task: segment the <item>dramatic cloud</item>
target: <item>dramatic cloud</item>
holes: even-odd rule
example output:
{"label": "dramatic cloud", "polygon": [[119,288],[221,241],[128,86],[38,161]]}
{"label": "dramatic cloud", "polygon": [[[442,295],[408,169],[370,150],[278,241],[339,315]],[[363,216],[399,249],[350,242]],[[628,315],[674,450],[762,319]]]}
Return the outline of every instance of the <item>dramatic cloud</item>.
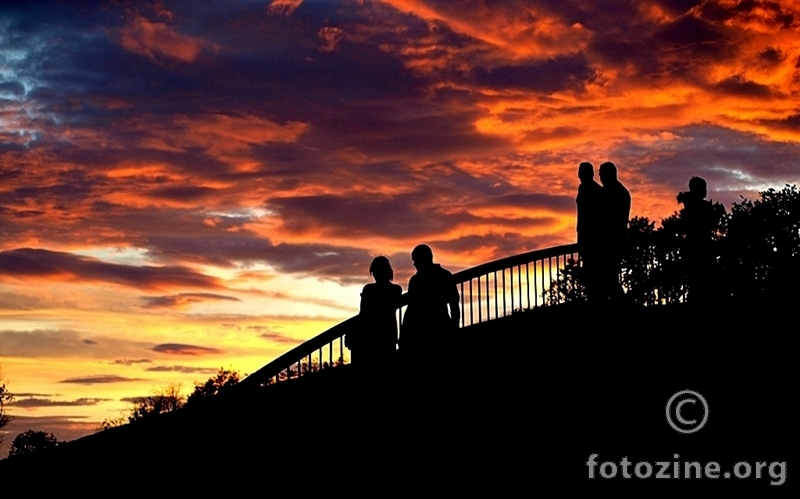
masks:
{"label": "dramatic cloud", "polygon": [[559,91],[574,88],[582,88],[591,78],[593,73],[584,56],[579,54],[575,56],[561,56],[527,65],[513,66],[500,66],[488,69],[484,68],[476,68],[475,73],[476,81],[480,85],[496,89],[518,89],[531,90],[548,94]]}
{"label": "dramatic cloud", "polygon": [[174,355],[199,356],[224,353],[223,351],[218,349],[185,344],[171,343],[155,345],[152,349],[155,352]]}
{"label": "dramatic cloud", "polygon": [[156,62],[163,58],[173,59],[184,62],[190,62],[194,61],[203,47],[212,45],[200,39],[180,34],[166,24],[159,22],[152,22],[145,18],[137,16],[133,21],[121,30],[121,44],[127,50],[148,57]]}
{"label": "dramatic cloud", "polygon": [[268,7],[268,12],[275,14],[281,14],[287,16],[291,15],[303,2],[303,0],[273,0]]}
{"label": "dramatic cloud", "polygon": [[40,249],[23,248],[0,253],[0,276],[9,276],[19,278],[45,278],[49,279],[103,281],[143,289],[155,289],[179,286],[215,288],[220,286],[217,279],[193,271],[185,267],[164,267],[144,266],[140,267],[107,263],[86,257]]}

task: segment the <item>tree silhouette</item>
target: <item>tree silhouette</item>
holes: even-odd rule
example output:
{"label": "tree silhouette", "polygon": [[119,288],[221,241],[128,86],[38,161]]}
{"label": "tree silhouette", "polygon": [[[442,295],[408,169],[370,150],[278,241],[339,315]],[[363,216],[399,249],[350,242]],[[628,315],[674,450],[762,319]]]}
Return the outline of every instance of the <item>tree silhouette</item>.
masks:
{"label": "tree silhouette", "polygon": [[[760,199],[753,201],[743,198],[741,202],[733,204],[729,214],[721,203],[713,203],[713,209],[718,222],[710,235],[713,257],[702,277],[713,282],[716,296],[720,298],[749,298],[756,295],[780,297],[800,280],[800,192],[796,186],[787,185],[779,191],[771,189],[759,193]],[[688,285],[687,267],[682,259],[688,230],[683,210],[662,220],[659,228],[645,217],[634,217],[629,224],[626,250],[623,254],[621,280],[629,302],[636,304],[647,305],[686,301]],[[543,295],[549,305],[585,299],[580,263],[570,259]]]}
{"label": "tree silhouette", "polygon": [[186,406],[194,406],[212,399],[227,391],[232,387],[237,385],[241,379],[239,372],[232,370],[227,370],[221,367],[217,374],[202,383],[196,383],[194,391],[189,395]]}
{"label": "tree silhouette", "polygon": [[564,267],[558,271],[558,277],[552,281],[549,288],[543,292],[543,298],[548,305],[555,305],[561,303],[583,301],[586,297],[586,291],[585,286],[582,281],[582,268],[579,260],[571,258],[568,258]]}
{"label": "tree silhouette", "polygon": [[800,276],[800,192],[795,185],[787,185],[779,191],[771,189],[760,193],[760,199],[755,201],[745,199],[733,205],[731,212],[723,221],[724,236],[721,241],[720,265],[726,276],[726,283],[733,297],[758,292],[773,295],[782,295],[786,289],[792,289]]}
{"label": "tree silhouette", "polygon": [[180,395],[180,385],[171,384],[163,388],[155,391],[152,395],[138,398],[132,402],[132,406],[126,415],[121,416],[117,418],[108,418],[103,421],[97,431],[107,430],[128,423],[132,423],[153,417],[159,414],[173,412],[183,407],[185,402],[183,396]]}
{"label": "tree silhouette", "polygon": [[[5,384],[0,384],[0,431],[10,422],[12,418],[7,413],[5,409],[5,405],[13,400],[13,396],[8,392]],[[0,433],[0,444],[4,443],[3,442],[3,435],[4,434]],[[3,378],[2,373],[0,370],[0,382]]]}
{"label": "tree silhouette", "polygon": [[135,402],[130,414],[128,418],[129,422],[136,422],[159,414],[173,412],[184,406],[184,400],[180,393],[180,385],[175,385],[171,384],[166,387],[157,391],[151,396],[144,397]]}
{"label": "tree silhouette", "polygon": [[[0,386],[0,432],[11,422],[11,418],[6,411],[5,405],[15,399],[14,396],[9,393],[4,382]],[[0,433],[0,445],[3,445],[3,434]],[[0,369],[0,381],[3,381],[3,371]]]}
{"label": "tree silhouette", "polygon": [[9,457],[29,455],[47,449],[56,447],[58,442],[55,436],[51,433],[40,431],[29,430],[16,436],[12,443],[9,453]]}

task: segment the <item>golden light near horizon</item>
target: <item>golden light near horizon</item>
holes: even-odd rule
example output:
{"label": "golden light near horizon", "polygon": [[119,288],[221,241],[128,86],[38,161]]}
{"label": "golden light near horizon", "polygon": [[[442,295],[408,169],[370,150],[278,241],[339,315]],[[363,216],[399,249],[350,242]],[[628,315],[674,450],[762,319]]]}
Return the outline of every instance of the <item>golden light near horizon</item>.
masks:
{"label": "golden light near horizon", "polygon": [[304,2],[300,0],[269,0],[247,4],[201,5],[171,0],[136,4],[3,6],[0,28],[0,367],[18,402],[9,408],[23,426],[54,430],[59,438],[76,437],[124,409],[128,401],[169,383],[181,383],[186,391],[222,366],[251,372],[295,345],[358,312],[360,288],[371,280],[367,269],[374,255],[387,255],[403,288],[414,271],[408,252],[419,242],[432,245],[437,261],[454,271],[517,253],[574,241],[578,163],[614,161],[633,196],[633,214],[659,221],[680,208],[674,197],[694,174],[708,179],[711,199],[729,204],[766,188],[798,183],[800,176],[800,3],[724,0],[591,3],[572,1],[439,2],[415,0]]}

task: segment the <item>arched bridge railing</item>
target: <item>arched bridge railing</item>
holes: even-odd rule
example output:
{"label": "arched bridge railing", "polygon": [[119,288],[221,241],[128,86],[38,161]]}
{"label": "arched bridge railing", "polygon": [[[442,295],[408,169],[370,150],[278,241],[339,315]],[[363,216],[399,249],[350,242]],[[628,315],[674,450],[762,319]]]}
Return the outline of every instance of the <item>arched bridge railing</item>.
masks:
{"label": "arched bridge railing", "polygon": [[[455,273],[454,280],[460,292],[461,328],[540,307],[557,304],[569,300],[569,296],[554,290],[568,284],[559,281],[566,278],[564,269],[578,261],[578,252],[576,243],[523,253],[483,264]],[[263,386],[346,363],[344,337],[356,325],[356,316],[338,324],[280,356],[243,380],[241,386]],[[398,310],[398,326],[401,322],[404,307]]]}

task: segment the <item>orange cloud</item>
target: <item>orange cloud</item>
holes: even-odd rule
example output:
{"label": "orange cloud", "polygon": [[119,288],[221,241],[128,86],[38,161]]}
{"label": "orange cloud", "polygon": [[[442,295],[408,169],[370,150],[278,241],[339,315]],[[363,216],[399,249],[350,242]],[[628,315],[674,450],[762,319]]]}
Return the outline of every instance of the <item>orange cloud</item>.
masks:
{"label": "orange cloud", "polygon": [[465,8],[462,4],[444,3],[437,7],[430,6],[423,0],[381,0],[402,12],[414,15],[426,21],[444,24],[454,31],[502,50],[492,55],[512,59],[518,59],[532,57],[550,57],[581,49],[591,35],[579,24],[570,24],[543,10],[538,10],[531,6],[507,9],[489,7],[483,2],[475,2]]}
{"label": "orange cloud", "polygon": [[207,42],[199,38],[182,35],[166,24],[158,22],[152,22],[138,15],[133,21],[121,30],[121,43],[124,48],[130,51],[147,57],[155,61],[165,58],[186,62],[194,61],[202,49],[208,47],[216,49],[216,45]]}
{"label": "orange cloud", "polygon": [[[141,141],[140,145],[145,148],[171,152],[184,152],[191,148],[200,148],[220,160],[238,165],[242,163],[245,170],[249,167],[247,152],[250,146],[268,143],[289,143],[294,142],[309,129],[308,124],[296,121],[289,121],[283,125],[262,117],[251,115],[235,115],[213,114],[201,117],[176,116],[170,120],[169,126]],[[153,133],[150,124],[143,125],[141,130]]]}
{"label": "orange cloud", "polygon": [[268,12],[271,14],[276,14],[280,15],[289,16],[303,3],[303,0],[273,0],[271,4],[268,7]]}
{"label": "orange cloud", "polygon": [[335,27],[322,27],[318,33],[319,38],[321,39],[323,43],[319,50],[322,52],[330,52],[335,50],[344,33],[342,29]]}

